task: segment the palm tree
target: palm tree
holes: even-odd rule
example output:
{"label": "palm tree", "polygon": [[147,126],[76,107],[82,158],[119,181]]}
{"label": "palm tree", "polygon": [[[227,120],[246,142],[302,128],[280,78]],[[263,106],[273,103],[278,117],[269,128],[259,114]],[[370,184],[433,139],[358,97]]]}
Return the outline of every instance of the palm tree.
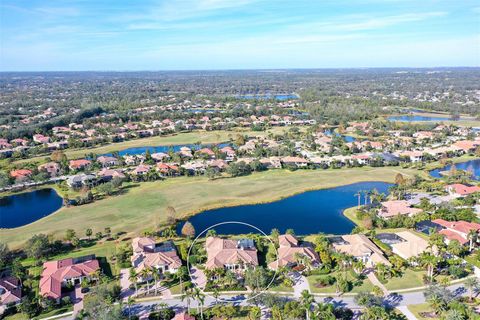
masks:
{"label": "palm tree", "polygon": [[142,278],[146,281],[147,289],[147,294],[151,293],[150,292],[150,287],[149,278],[151,274],[150,268],[146,267],[145,268],[141,270],[140,274]]}
{"label": "palm tree", "polygon": [[300,301],[301,305],[305,308],[306,312],[306,316],[307,320],[311,319],[310,318],[310,312],[311,306],[314,301],[314,297],[307,291],[309,290],[303,290],[301,293]]}
{"label": "palm tree", "polygon": [[437,294],[433,294],[428,298],[428,302],[434,311],[437,315],[441,313],[441,312],[445,310],[445,303],[443,299],[438,295]]}
{"label": "palm tree", "polygon": [[130,270],[129,277],[129,281],[134,284],[135,288],[135,296],[138,292],[138,285],[137,280],[138,282],[138,276],[135,270],[136,269],[131,268]]}
{"label": "palm tree", "polygon": [[127,301],[128,313],[128,317],[130,320],[131,316],[131,308],[135,302],[134,298],[130,297],[129,296]]}
{"label": "palm tree", "polygon": [[353,195],[356,196],[358,200],[358,203],[357,208],[360,208],[361,204],[361,192],[359,191],[355,194]]}
{"label": "palm tree", "polygon": [[476,241],[478,235],[477,234],[476,230],[472,229],[468,232],[467,239],[469,239],[469,251],[471,252],[473,249],[474,245],[474,241]]}
{"label": "palm tree", "polygon": [[465,286],[469,291],[469,297],[470,303],[473,299],[473,295],[475,290],[479,290],[478,289],[480,285],[479,281],[474,277],[467,279],[464,284]]}
{"label": "palm tree", "polygon": [[353,262],[352,267],[353,265],[353,269],[357,274],[361,274],[363,271],[365,267],[365,265],[362,260],[357,260]]}
{"label": "palm tree", "polygon": [[187,289],[187,291],[186,289],[181,297],[181,299],[182,303],[185,299],[187,304],[187,310],[189,314],[190,312],[190,304],[191,300],[193,297],[193,291],[191,289]]}
{"label": "palm tree", "polygon": [[200,307],[200,312],[202,320],[203,318],[203,307],[205,300],[205,296],[201,290],[197,287],[195,287],[193,293],[193,298],[198,301],[197,311],[198,313],[198,307]]}
{"label": "palm tree", "polygon": [[183,278],[184,278],[188,275],[188,271],[186,267],[182,266],[177,270],[176,274],[180,282],[181,290],[182,294],[183,292]]}
{"label": "palm tree", "polygon": [[261,318],[261,309],[259,307],[255,306],[251,308],[248,314],[248,319],[251,320],[257,320]]}
{"label": "palm tree", "polygon": [[152,268],[152,275],[154,282],[154,288],[155,296],[157,295],[158,285],[158,281],[160,277],[159,278],[158,270],[154,268]]}
{"label": "palm tree", "polygon": [[423,266],[427,268],[427,275],[430,279],[431,282],[433,279],[433,275],[436,265],[437,267],[437,262],[438,262],[436,257],[430,253],[422,253],[421,257],[421,261],[420,261],[422,265]]}
{"label": "palm tree", "polygon": [[218,302],[218,299],[220,295],[220,293],[218,289],[218,288],[215,287],[213,291],[212,295],[215,299],[215,304],[219,303]]}

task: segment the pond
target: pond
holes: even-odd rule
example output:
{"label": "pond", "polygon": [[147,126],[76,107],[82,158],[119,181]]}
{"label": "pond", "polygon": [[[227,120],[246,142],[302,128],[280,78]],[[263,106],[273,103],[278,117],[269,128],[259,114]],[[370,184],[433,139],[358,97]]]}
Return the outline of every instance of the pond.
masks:
{"label": "pond", "polygon": [[[288,229],[293,229],[297,235],[304,235],[322,232],[328,234],[349,234],[356,225],[343,215],[343,210],[357,205],[358,199],[355,194],[359,191],[376,189],[381,193],[388,194],[388,189],[392,184],[381,182],[362,182],[339,187],[306,192],[277,201],[271,203],[228,207],[204,211],[194,216],[189,219],[198,233],[215,224],[227,221],[237,221],[251,224],[268,233],[275,227],[283,233]],[[248,233],[252,231],[251,227],[235,224],[227,224],[215,228],[219,234],[235,234]],[[177,231],[179,234],[183,223],[178,223]]]}
{"label": "pond", "polygon": [[[473,173],[473,177],[471,177],[475,180],[480,180],[480,159],[475,159],[468,161],[454,164],[457,170],[461,170],[470,171]],[[437,178],[441,178],[442,176],[441,172],[444,171],[448,171],[451,169],[452,165],[446,165],[448,166],[430,171],[430,175],[433,177]]]}
{"label": "pond", "polygon": [[[206,147],[212,147],[216,144],[195,145],[197,144],[183,144],[181,145],[153,146],[149,146],[135,147],[124,149],[118,151],[119,156],[130,155],[136,155],[145,154],[148,149],[151,154],[162,152],[167,153],[171,150],[178,152],[183,147],[187,147],[193,150],[195,150]],[[215,145],[219,148],[222,148],[226,146],[232,146],[232,143],[221,143]],[[113,153],[102,154],[110,156]]]}
{"label": "pond", "polygon": [[0,197],[0,228],[13,228],[22,226],[30,223],[49,215],[62,207],[63,201],[61,197],[52,189],[41,189],[35,191],[22,193],[4,197]]}
{"label": "pond", "polygon": [[347,143],[356,141],[356,138],[352,136],[346,135],[342,135],[336,132],[332,132],[331,130],[325,130],[324,134],[331,136],[333,134],[334,134],[343,138],[346,143],[347,141]]}
{"label": "pond", "polygon": [[388,120],[394,122],[392,121],[409,122],[425,122],[432,121],[430,122],[436,121],[438,122],[451,120],[447,117],[434,117],[430,116],[412,115],[402,115],[400,116],[392,116],[388,117]]}

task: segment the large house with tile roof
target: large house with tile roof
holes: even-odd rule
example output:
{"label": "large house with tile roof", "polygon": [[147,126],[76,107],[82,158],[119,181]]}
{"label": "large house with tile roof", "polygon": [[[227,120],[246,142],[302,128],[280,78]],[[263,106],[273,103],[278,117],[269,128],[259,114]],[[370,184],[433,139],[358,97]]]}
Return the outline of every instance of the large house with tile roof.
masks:
{"label": "large house with tile roof", "polygon": [[271,270],[276,270],[281,267],[294,267],[298,266],[302,268],[302,269],[309,265],[313,267],[320,265],[320,260],[318,255],[310,244],[305,242],[301,243],[295,236],[288,234],[278,236],[279,247],[277,250],[277,260],[273,261],[267,265]]}
{"label": "large house with tile roof", "polygon": [[180,268],[182,264],[181,260],[178,256],[175,246],[170,240],[162,243],[157,243],[154,239],[147,237],[137,237],[132,240],[132,244],[133,254],[131,258],[132,267],[133,267],[138,275],[146,268],[153,268],[162,274],[167,272],[174,273]]}
{"label": "large house with tile roof", "polygon": [[242,272],[250,267],[255,267],[259,265],[258,261],[257,250],[254,245],[254,241],[250,239],[244,239],[236,240],[224,239],[217,237],[208,237],[206,240],[207,261],[205,267],[208,269],[224,268],[236,272]]}
{"label": "large house with tile roof", "polygon": [[22,291],[20,282],[16,277],[9,276],[4,277],[0,278],[0,316],[9,308],[21,303],[22,297]]}
{"label": "large house with tile roof", "polygon": [[478,234],[480,233],[480,224],[478,223],[463,221],[448,221],[441,219],[432,220],[433,223],[441,226],[442,228],[438,233],[442,234],[447,245],[451,240],[457,240],[460,244],[464,245],[470,242],[470,238],[469,235],[472,231]]}
{"label": "large house with tile roof", "polygon": [[40,295],[44,297],[59,301],[62,297],[62,288],[69,284],[74,285],[78,285],[85,279],[92,280],[94,276],[93,276],[100,268],[98,260],[97,260],[94,255],[75,258],[69,258],[61,260],[44,262],[39,287],[40,285]]}
{"label": "large house with tile roof", "polygon": [[365,235],[361,234],[352,234],[350,235],[345,235],[338,237],[334,237],[330,239],[335,250],[337,251],[354,257],[355,260],[362,261],[368,269],[380,263],[387,265],[391,265],[391,264],[380,249],[369,239]]}

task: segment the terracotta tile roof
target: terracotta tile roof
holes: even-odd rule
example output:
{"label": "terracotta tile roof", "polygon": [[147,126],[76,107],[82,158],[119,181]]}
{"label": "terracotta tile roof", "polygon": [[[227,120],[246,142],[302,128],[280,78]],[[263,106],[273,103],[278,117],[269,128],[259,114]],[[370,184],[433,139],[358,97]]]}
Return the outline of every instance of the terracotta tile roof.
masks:
{"label": "terracotta tile roof", "polygon": [[14,178],[18,178],[30,176],[32,173],[32,171],[27,169],[20,169],[16,170],[12,170],[10,173],[11,177]]}
{"label": "terracotta tile roof", "polygon": [[208,237],[206,241],[207,260],[206,267],[210,269],[217,268],[222,268],[228,264],[235,264],[239,262],[242,262],[247,265],[258,266],[257,250],[255,247],[249,248],[243,248],[239,245],[240,241],[224,239],[215,237]]}
{"label": "terracotta tile roof", "polygon": [[56,299],[61,298],[61,294],[62,282],[71,278],[74,277],[88,276],[99,269],[99,262],[95,258],[83,262],[75,263],[74,259],[70,258],[61,260],[45,262],[43,265],[43,270],[40,281],[40,293],[42,296],[49,297]]}
{"label": "terracotta tile roof", "polygon": [[460,195],[466,195],[471,194],[476,192],[480,192],[480,187],[476,186],[469,186],[461,184],[450,184],[452,185],[447,185],[446,188],[448,190],[454,191],[456,193]]}
{"label": "terracotta tile roof", "polygon": [[280,246],[277,251],[278,251],[278,259],[268,264],[269,268],[274,269],[274,270],[278,267],[286,266],[296,262],[296,253],[304,256],[311,260],[313,264],[321,262],[318,255],[311,246],[298,246],[298,240],[292,235],[287,234],[285,235],[280,235],[278,240]]}
{"label": "terracotta tile roof", "polygon": [[416,208],[412,208],[408,202],[404,200],[392,200],[390,201],[386,201],[381,203],[382,207],[378,215],[385,218],[391,217],[399,215],[413,215],[421,212],[423,210]]}

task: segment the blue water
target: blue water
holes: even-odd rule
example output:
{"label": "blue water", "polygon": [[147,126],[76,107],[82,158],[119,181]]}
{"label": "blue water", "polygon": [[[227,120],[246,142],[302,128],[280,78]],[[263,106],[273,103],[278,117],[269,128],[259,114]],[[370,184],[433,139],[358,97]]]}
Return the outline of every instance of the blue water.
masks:
{"label": "blue water", "polygon": [[22,226],[30,223],[49,215],[62,207],[63,201],[61,197],[52,189],[42,189],[35,191],[22,193],[4,197],[0,197],[0,228],[13,228]]}
{"label": "blue water", "polygon": [[[193,150],[195,150],[206,147],[211,147],[216,146],[212,144],[199,145],[189,144],[181,144],[183,145],[159,146],[153,146],[135,147],[124,149],[118,151],[119,156],[130,155],[136,155],[145,154],[148,149],[151,154],[162,152],[167,153],[171,150],[178,152],[183,147],[187,147]],[[226,146],[232,146],[232,143],[221,143],[216,145],[219,148],[222,148]],[[110,156],[113,154],[111,153],[107,153],[102,155]]]}
{"label": "blue water", "polygon": [[273,99],[281,101],[297,99],[299,97],[293,94],[274,94],[276,95],[268,94],[246,94],[244,95],[238,95],[237,97],[241,99],[252,100],[268,100]]}
{"label": "blue water", "polygon": [[[271,229],[276,228],[283,232],[290,228],[294,229],[296,234],[301,235],[323,232],[329,234],[349,234],[355,225],[342,214],[345,209],[357,205],[358,200],[355,194],[359,191],[376,189],[381,193],[387,194],[391,184],[380,182],[362,182],[349,185],[328,189],[307,192],[270,203],[222,208],[202,212],[189,219],[198,233],[215,224],[228,221],[238,221],[252,224],[266,233],[270,233]],[[228,224],[214,228],[220,234],[237,234],[255,232],[251,227],[235,224]],[[183,223],[180,223],[177,229],[179,234]]]}
{"label": "blue water", "polygon": [[[471,171],[473,172],[473,176],[472,178],[476,180],[480,180],[480,159],[474,159],[476,160],[465,161],[467,162],[456,163],[455,166],[458,170],[465,170]],[[442,171],[449,171],[452,165],[446,165],[448,166],[430,171],[430,175],[436,178],[440,178],[443,176],[439,173]]]}
{"label": "blue water", "polygon": [[412,122],[419,122],[436,121],[438,122],[451,120],[447,117],[432,117],[428,116],[410,115],[403,115],[401,116],[392,116],[388,117],[388,120],[391,121]]}
{"label": "blue water", "polygon": [[325,130],[325,134],[328,135],[336,134],[334,135],[339,136],[341,136],[344,140],[344,141],[349,142],[353,142],[357,139],[351,136],[345,135],[341,135],[335,132],[333,132],[330,130]]}

